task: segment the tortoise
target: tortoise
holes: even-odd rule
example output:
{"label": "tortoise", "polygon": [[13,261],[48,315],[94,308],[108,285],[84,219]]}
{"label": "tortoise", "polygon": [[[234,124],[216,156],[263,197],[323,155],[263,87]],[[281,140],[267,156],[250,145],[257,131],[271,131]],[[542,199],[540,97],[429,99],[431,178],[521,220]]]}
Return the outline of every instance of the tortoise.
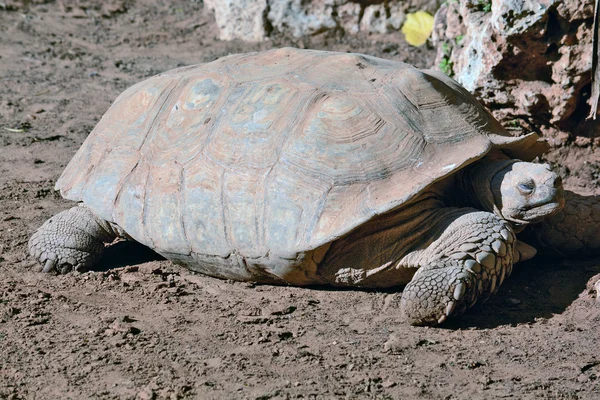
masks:
{"label": "tortoise", "polygon": [[[598,202],[563,190],[560,177],[547,165],[530,162],[549,147],[534,132],[520,137],[511,136],[464,88],[441,72],[419,70],[405,63],[358,54],[284,48],[265,52],[231,55],[209,63],[172,70],[138,83],[122,93],[94,128],[55,185],[63,197],[80,203],[50,218],[30,237],[29,253],[43,265],[43,272],[85,271],[97,263],[106,245],[116,238],[126,238],[144,244],[175,263],[213,277],[270,284],[384,288],[404,285],[400,306],[408,322],[418,325],[436,325],[492,295],[510,274],[514,262],[532,257],[536,250],[515,237],[528,226],[545,219],[529,236],[539,246],[572,253],[595,252],[600,246],[595,226],[599,222]],[[574,205],[563,209],[566,199]]]}

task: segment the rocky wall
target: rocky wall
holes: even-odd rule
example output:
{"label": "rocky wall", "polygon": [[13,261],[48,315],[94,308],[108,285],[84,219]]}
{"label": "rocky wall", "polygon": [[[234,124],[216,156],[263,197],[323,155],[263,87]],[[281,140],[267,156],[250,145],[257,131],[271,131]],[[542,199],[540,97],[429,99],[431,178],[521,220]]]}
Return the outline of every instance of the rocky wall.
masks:
{"label": "rocky wall", "polygon": [[446,1],[435,16],[434,43],[438,50],[436,66],[451,76],[473,93],[509,128],[535,130],[544,133],[555,147],[576,141],[579,146],[592,145],[598,135],[598,123],[586,119],[590,109],[590,91],[591,85],[593,0],[503,0],[499,1],[479,0]]}
{"label": "rocky wall", "polygon": [[261,41],[267,39],[274,33],[288,34],[297,37],[316,34],[328,31],[341,31],[347,34],[355,34],[359,32],[376,33],[387,33],[398,30],[404,22],[406,13],[422,10],[434,14],[443,0],[357,0],[353,1],[343,0],[316,0],[312,1],[298,0],[205,0],[206,6],[214,11],[219,31],[220,40],[240,39],[248,41]]}

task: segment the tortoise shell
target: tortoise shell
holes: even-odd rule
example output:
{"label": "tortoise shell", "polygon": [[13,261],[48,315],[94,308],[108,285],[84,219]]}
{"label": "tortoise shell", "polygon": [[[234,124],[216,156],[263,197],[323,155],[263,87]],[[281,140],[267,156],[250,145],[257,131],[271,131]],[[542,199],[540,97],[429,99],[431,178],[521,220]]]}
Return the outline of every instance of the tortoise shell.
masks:
{"label": "tortoise shell", "polygon": [[319,261],[319,250],[378,215],[397,209],[434,183],[482,157],[493,148],[501,148],[511,156],[529,161],[543,151],[535,134],[517,138],[511,136],[461,86],[441,73],[418,70],[404,63],[362,55],[286,48],[264,52],[228,56],[210,63],[176,69],[138,83],[121,94],[87,138],[55,185],[65,198],[83,202],[100,217],[119,225],[128,235],[160,253],[211,275],[249,279],[248,269],[261,269],[276,277],[293,273],[293,267],[312,257],[313,265]]}

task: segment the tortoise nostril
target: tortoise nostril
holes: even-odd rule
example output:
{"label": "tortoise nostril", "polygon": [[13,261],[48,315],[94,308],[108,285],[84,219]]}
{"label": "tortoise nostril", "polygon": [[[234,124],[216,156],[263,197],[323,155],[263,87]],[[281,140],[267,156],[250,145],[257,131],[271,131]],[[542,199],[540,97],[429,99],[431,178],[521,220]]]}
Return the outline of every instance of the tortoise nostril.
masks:
{"label": "tortoise nostril", "polygon": [[554,184],[554,188],[557,188],[562,187],[562,178],[559,176],[555,179]]}

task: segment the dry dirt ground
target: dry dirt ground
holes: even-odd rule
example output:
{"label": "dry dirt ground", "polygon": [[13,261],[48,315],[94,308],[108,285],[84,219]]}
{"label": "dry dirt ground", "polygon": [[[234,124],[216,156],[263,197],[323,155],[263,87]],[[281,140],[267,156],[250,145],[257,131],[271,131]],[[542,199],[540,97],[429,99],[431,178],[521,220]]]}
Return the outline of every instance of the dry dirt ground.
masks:
{"label": "dry dirt ground", "polygon": [[53,182],[106,109],[122,90],[143,78],[174,67],[208,61],[227,54],[285,45],[364,52],[427,66],[433,61],[433,50],[411,50],[397,37],[362,37],[320,36],[303,40],[279,38],[260,44],[218,42],[212,17],[203,10],[202,2],[176,1],[97,2],[68,0],[24,6],[15,1],[0,4],[0,73],[0,399],[84,399],[235,398],[246,399],[313,398],[534,399],[600,399],[600,307],[592,286],[600,277],[600,261],[579,262],[541,259],[518,266],[495,298],[442,328],[418,328],[405,325],[398,314],[399,292],[357,291],[260,286],[223,281],[193,274],[131,244],[122,242],[110,248],[101,270],[57,276],[39,274],[25,252],[29,235],[49,216],[72,205],[53,192]]}

